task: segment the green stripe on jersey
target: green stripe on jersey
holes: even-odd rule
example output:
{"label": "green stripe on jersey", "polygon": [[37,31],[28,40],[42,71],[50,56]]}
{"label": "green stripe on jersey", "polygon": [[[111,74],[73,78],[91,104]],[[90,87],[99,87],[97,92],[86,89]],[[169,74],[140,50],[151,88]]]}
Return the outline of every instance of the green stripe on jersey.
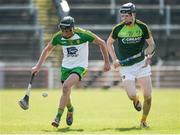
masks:
{"label": "green stripe on jersey", "polygon": [[53,46],[59,45],[64,46],[71,46],[78,45],[82,44],[86,42],[91,42],[95,39],[95,35],[91,32],[83,29],[81,28],[76,28],[74,29],[74,33],[73,37],[72,37],[68,39],[66,39],[62,37],[62,33],[61,31],[57,33],[53,36],[53,38],[51,42]]}
{"label": "green stripe on jersey", "polygon": [[129,37],[127,38],[132,37],[141,37],[143,33],[140,27],[136,24],[132,27],[126,27],[126,25],[124,25],[124,26],[121,30],[120,32],[119,30],[118,37],[123,37],[124,38]]}

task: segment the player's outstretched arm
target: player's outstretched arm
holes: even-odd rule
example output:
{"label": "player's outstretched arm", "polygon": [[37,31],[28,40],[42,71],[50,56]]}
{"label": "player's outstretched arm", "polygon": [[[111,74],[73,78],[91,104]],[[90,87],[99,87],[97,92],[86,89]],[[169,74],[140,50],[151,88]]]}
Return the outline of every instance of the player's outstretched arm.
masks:
{"label": "player's outstretched arm", "polygon": [[110,55],[112,59],[114,68],[116,68],[120,66],[119,60],[118,60],[114,50],[113,44],[115,40],[112,38],[112,32],[108,38],[107,43],[107,48]]}
{"label": "player's outstretched arm", "polygon": [[104,63],[104,71],[109,71],[110,69],[110,65],[108,51],[107,50],[105,41],[101,39],[101,38],[96,35],[95,37],[96,37],[93,42],[95,44],[99,46],[102,54],[103,55]]}
{"label": "player's outstretched arm", "polygon": [[42,65],[46,59],[49,55],[52,50],[53,50],[54,46],[53,47],[50,41],[48,44],[43,50],[37,63],[33,68],[32,66],[32,75],[34,73],[38,73],[39,72]]}
{"label": "player's outstretched arm", "polygon": [[147,44],[148,42],[148,46],[145,50],[145,55],[153,56],[155,52],[155,46],[156,48],[154,40],[152,36],[150,36],[148,39],[146,39]]}
{"label": "player's outstretched arm", "polygon": [[145,61],[145,65],[142,67],[146,67],[151,63],[151,59],[155,52],[155,44],[154,40],[152,36],[151,36],[147,39],[146,40],[146,41],[148,45],[148,46],[145,50],[145,54],[146,56]]}

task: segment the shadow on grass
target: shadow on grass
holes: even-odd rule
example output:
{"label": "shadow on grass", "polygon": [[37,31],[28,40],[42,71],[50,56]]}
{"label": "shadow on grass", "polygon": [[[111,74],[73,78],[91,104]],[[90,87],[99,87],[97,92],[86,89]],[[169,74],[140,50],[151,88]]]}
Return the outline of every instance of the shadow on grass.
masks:
{"label": "shadow on grass", "polygon": [[141,130],[141,128],[139,127],[130,127],[126,128],[115,128],[116,131],[128,131],[137,130]]}
{"label": "shadow on grass", "polygon": [[64,132],[62,133],[71,132],[83,132],[85,130],[83,129],[73,129],[69,127],[65,127],[67,128],[59,128],[56,130],[42,130],[45,132]]}
{"label": "shadow on grass", "polygon": [[[116,128],[105,128],[97,130],[95,131],[109,131],[107,130],[112,131],[115,130],[113,131],[123,132],[134,131],[143,130],[139,127],[137,127],[133,126],[135,127],[130,127]],[[63,128],[57,128],[57,130],[48,130],[46,129],[42,131],[46,132],[60,132],[64,133],[71,132],[84,132],[84,129],[74,129],[70,127],[67,127]]]}
{"label": "shadow on grass", "polygon": [[67,128],[61,128],[56,131],[59,132],[68,132],[72,131],[77,132],[83,132],[85,130],[83,129],[73,129],[69,127],[65,127]]}
{"label": "shadow on grass", "polygon": [[129,127],[125,128],[104,128],[99,131],[101,131],[114,130],[123,132],[124,131],[130,131],[135,130],[133,131],[137,130],[141,130],[141,128],[139,127]]}

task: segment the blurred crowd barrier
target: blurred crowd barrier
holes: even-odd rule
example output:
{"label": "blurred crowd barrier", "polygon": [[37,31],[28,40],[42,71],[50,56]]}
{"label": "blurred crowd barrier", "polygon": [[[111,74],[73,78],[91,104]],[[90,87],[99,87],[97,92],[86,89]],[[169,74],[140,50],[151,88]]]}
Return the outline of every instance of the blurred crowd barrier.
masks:
{"label": "blurred crowd barrier", "polygon": [[[103,62],[101,61],[94,61],[90,63],[88,71],[86,75],[81,82],[79,82],[76,86],[76,87],[83,88],[89,88],[87,87],[93,88],[97,87],[105,89],[108,89],[114,87],[122,87],[122,83],[119,71],[120,69],[114,70],[116,69],[111,69],[111,71],[105,72],[103,72]],[[0,63],[0,88],[26,88],[28,84],[30,78],[31,72],[31,67],[36,63],[26,63],[26,64],[22,66],[21,63],[13,63]],[[180,66],[171,66],[155,65],[157,66],[152,66],[152,81],[153,87],[160,88],[180,88]],[[37,75],[34,80],[33,84],[33,88],[47,88],[51,89],[56,88],[61,88],[62,85],[60,79],[60,68],[58,68],[52,67],[52,63],[46,63],[43,67],[42,69]]]}

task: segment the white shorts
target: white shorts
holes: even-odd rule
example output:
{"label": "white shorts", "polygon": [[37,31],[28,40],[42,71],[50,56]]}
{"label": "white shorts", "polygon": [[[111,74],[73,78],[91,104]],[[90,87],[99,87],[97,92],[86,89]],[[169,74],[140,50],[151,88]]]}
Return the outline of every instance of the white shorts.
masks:
{"label": "white shorts", "polygon": [[151,74],[151,68],[149,64],[147,67],[143,68],[143,67],[145,64],[145,60],[144,60],[131,66],[123,66],[120,68],[120,72],[122,80],[122,81],[129,80],[136,80],[134,79],[144,77],[146,76],[150,76]]}

